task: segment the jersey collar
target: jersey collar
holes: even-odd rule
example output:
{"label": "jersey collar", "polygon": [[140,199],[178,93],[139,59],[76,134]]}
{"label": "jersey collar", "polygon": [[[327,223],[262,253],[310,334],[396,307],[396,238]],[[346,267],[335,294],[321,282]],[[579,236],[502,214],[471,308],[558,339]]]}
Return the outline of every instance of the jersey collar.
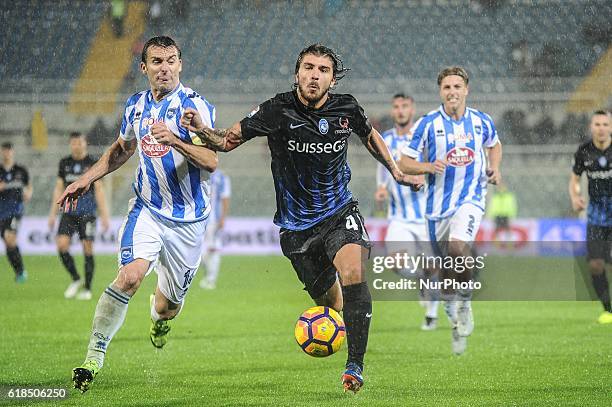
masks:
{"label": "jersey collar", "polygon": [[462,122],[465,118],[467,118],[469,112],[469,108],[466,106],[464,114],[459,121],[456,121],[445,112],[443,104],[441,104],[439,108],[439,111],[445,120],[448,120],[453,122],[458,123]]}
{"label": "jersey collar", "polygon": [[323,111],[328,105],[331,101],[332,97],[332,95],[328,90],[328,97],[324,104],[319,108],[318,109],[310,108],[309,106],[305,105],[300,101],[298,96],[297,93],[297,89],[294,89],[292,92],[296,105],[302,110],[308,112],[316,112]]}
{"label": "jersey collar", "polygon": [[173,90],[165,96],[158,102],[155,101],[152,95],[152,91],[148,89],[147,96],[147,102],[153,105],[154,106],[159,106],[172,97],[177,93],[182,90],[185,89],[180,81],[174,90]]}

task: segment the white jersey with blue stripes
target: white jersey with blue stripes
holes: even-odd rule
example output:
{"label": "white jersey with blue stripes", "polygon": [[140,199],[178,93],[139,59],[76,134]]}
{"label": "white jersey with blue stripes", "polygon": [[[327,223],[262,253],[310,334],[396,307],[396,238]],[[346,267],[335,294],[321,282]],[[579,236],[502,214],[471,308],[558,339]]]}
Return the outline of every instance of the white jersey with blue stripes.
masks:
{"label": "white jersey with blue stripes", "polygon": [[211,208],[208,181],[211,173],[195,166],[176,150],[168,146],[160,144],[150,135],[150,128],[156,122],[164,122],[172,132],[179,136],[184,142],[191,143],[199,142],[198,138],[179,125],[180,119],[186,107],[197,109],[207,126],[214,127],[216,108],[195,92],[179,83],[178,87],[158,102],[154,100],[150,90],[140,92],[127,99],[119,137],[127,141],[136,139],[138,145],[139,165],[136,171],[134,189],[138,198],[153,212],[165,218],[179,222],[193,222],[208,218]]}
{"label": "white jersey with blue stripes", "polygon": [[[385,186],[389,194],[388,213],[388,219],[408,223],[424,223],[425,202],[426,194],[422,191],[414,192],[409,187],[401,185],[393,179],[386,168],[379,163],[377,170],[377,180],[378,186]],[[403,147],[409,143],[412,138],[411,134],[400,135],[395,127],[384,132],[382,136],[385,143],[389,149],[394,160],[399,160],[401,153]]]}
{"label": "white jersey with blue stripes", "polygon": [[417,159],[422,153],[425,161],[446,160],[447,164],[445,171],[441,174],[429,174],[426,178],[427,185],[426,214],[427,219],[436,220],[450,217],[463,203],[470,203],[484,210],[487,184],[486,168],[487,168],[485,149],[492,147],[499,141],[497,132],[490,115],[468,107],[460,120],[456,121],[445,112],[442,105],[438,110],[432,111],[418,120],[412,128],[413,137],[410,143],[403,148],[402,154]]}
{"label": "white jersey with blue stripes", "polygon": [[211,205],[212,209],[209,218],[209,223],[213,223],[217,222],[221,219],[223,207],[222,201],[231,197],[231,182],[228,176],[220,170],[216,170],[211,176],[210,180],[211,190]]}

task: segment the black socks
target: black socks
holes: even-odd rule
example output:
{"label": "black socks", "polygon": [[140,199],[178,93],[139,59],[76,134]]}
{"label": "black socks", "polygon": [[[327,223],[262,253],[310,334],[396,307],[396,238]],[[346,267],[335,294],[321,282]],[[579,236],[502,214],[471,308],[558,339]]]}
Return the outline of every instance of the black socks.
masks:
{"label": "black socks", "polygon": [[343,316],[347,331],[348,353],[348,359],[347,363],[352,362],[356,363],[363,369],[363,361],[367,346],[370,322],[372,314],[372,301],[368,286],[366,282],[350,285],[342,286],[343,299],[344,303],[343,308]]}
{"label": "black socks", "polygon": [[72,256],[67,252],[59,252],[59,256],[63,264],[68,272],[71,276],[74,282],[80,279],[79,275],[78,275],[74,261]]}
{"label": "black socks", "polygon": [[22,274],[24,270],[23,261],[18,247],[17,246],[13,248],[7,248],[6,253],[9,261],[14,271],[17,275]]}
{"label": "black socks", "polygon": [[612,312],[611,300],[610,299],[609,284],[605,270],[602,274],[592,274],[592,280],[595,291],[602,304],[606,312]]}
{"label": "black socks", "polygon": [[91,255],[86,255],[85,257],[84,255],[85,261],[84,269],[85,271],[85,284],[84,286],[86,290],[91,290],[91,285],[93,277],[94,271],[94,257]]}

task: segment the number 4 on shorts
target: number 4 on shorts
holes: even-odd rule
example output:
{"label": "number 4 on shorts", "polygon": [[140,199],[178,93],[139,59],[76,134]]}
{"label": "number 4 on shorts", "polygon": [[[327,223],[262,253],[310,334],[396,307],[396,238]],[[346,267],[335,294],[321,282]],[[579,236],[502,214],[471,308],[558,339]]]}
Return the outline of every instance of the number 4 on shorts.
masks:
{"label": "number 4 on shorts", "polygon": [[352,229],[356,231],[358,231],[358,226],[353,215],[350,215],[346,217],[346,229]]}

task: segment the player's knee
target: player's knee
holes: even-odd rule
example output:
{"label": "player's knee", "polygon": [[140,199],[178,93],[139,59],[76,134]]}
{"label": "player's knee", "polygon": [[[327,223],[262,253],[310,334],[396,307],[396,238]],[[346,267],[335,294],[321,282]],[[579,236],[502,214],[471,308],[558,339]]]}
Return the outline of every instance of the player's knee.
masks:
{"label": "player's knee", "polygon": [[4,241],[7,248],[12,249],[16,247],[17,243],[16,235],[14,233],[6,232],[4,235]]}
{"label": "player's knee", "polygon": [[135,270],[131,269],[122,268],[119,272],[117,277],[115,281],[117,288],[124,292],[131,294],[135,293],[139,287],[143,276]]}
{"label": "player's knee", "polygon": [[604,273],[605,269],[605,263],[603,259],[593,259],[589,260],[589,268],[590,272],[594,275],[598,275]]}
{"label": "player's knee", "polygon": [[64,252],[68,252],[70,243],[70,240],[67,238],[58,237],[57,242],[56,240],[58,250],[60,253]]}
{"label": "player's knee", "polygon": [[83,254],[86,256],[92,256],[93,254],[93,247],[91,244],[87,245],[84,244],[83,247]]}
{"label": "player's knee", "polygon": [[339,270],[340,277],[343,285],[347,285],[356,284],[364,281],[364,277],[363,272],[364,270],[360,263],[354,263],[346,266]]}

